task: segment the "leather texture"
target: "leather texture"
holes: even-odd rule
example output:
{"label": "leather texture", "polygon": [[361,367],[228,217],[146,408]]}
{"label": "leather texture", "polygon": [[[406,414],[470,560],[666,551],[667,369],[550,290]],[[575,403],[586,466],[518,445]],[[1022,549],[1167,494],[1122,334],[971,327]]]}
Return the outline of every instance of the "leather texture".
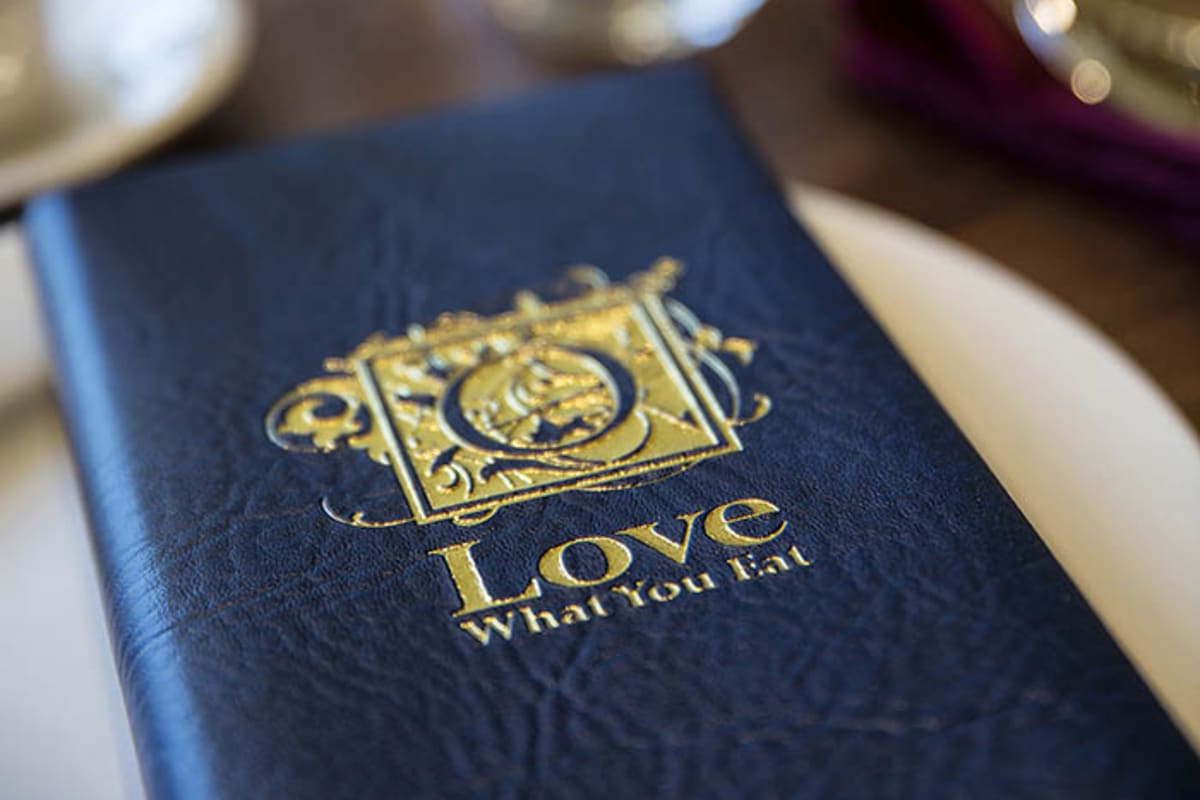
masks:
{"label": "leather texture", "polygon": [[[90,513],[128,709],[149,794],[164,798],[333,798],[414,797],[1163,798],[1200,796],[1200,765],[1162,710],[1001,487],[795,221],[694,68],[602,79],[406,122],[135,172],[34,203],[27,218],[57,351],[62,394]],[[511,506],[476,529],[445,522],[367,531],[332,522],[318,507],[321,497],[386,491],[392,478],[360,454],[310,455],[283,452],[264,436],[264,413],[278,396],[375,331],[401,332],[446,310],[503,311],[517,290],[549,286],[569,263],[594,263],[619,280],[666,254],[688,265],[673,295],[713,325],[761,343],[742,385],[772,397],[772,413],[740,431],[745,451],[709,460],[671,480],[617,492],[560,494]],[[726,550],[697,534],[685,568],[634,542],[630,579],[671,580],[707,569],[723,583],[719,590],[553,632],[479,646],[450,618],[459,602],[443,562],[427,551],[478,537],[474,554],[498,594],[520,591],[548,546],[658,520],[666,527],[676,515],[748,496],[773,501],[791,525],[764,553],[798,546],[812,565],[772,579],[731,584]],[[578,602],[595,591],[547,587],[541,607]]]}

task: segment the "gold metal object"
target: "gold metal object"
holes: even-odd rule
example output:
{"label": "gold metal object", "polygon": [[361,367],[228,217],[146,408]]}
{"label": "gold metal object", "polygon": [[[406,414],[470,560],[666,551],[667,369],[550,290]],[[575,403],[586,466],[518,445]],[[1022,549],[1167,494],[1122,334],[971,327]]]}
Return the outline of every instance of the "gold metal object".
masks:
{"label": "gold metal object", "polygon": [[[327,498],[322,507],[334,520],[361,527],[383,527],[414,521],[420,524],[449,519],[463,526],[483,522],[504,505],[570,490],[616,490],[676,475],[702,460],[742,449],[734,427],[759,419],[770,409],[767,398],[756,394],[750,411],[744,415],[738,385],[725,358],[744,365],[751,361],[755,344],[701,323],[692,312],[666,295],[682,270],[678,261],[665,258],[622,284],[610,284],[603,272],[587,265],[568,270],[569,298],[548,302],[529,292],[518,293],[514,310],[487,319],[468,312],[442,314],[430,327],[413,326],[400,337],[372,336],[346,357],[326,360],[327,375],[305,382],[280,398],[266,414],[266,433],[283,449],[327,453],[342,447],[362,451],[377,463],[391,468],[410,512],[409,517],[371,521],[364,512],[340,513]],[[715,377],[721,401],[705,374]]]}

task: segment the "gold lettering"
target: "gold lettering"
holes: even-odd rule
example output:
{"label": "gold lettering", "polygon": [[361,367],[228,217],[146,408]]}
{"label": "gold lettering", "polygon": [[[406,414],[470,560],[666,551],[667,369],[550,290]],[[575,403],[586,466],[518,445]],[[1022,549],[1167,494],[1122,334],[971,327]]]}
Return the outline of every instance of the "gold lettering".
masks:
{"label": "gold lettering", "polygon": [[672,582],[667,582],[653,586],[649,589],[647,593],[650,598],[657,602],[666,602],[675,599],[681,592],[679,585]]}
{"label": "gold lettering", "polygon": [[796,545],[792,545],[787,552],[787,554],[797,565],[803,567],[810,566],[813,564],[803,556]]}
{"label": "gold lettering", "polygon": [[680,564],[686,561],[695,520],[704,512],[695,512],[679,515],[675,518],[685,523],[682,539],[678,543],[658,532],[656,522],[616,531],[614,535],[626,535]]}
{"label": "gold lettering", "polygon": [[682,578],[681,582],[688,592],[697,594],[710,589],[714,589],[715,585],[708,572],[704,572],[694,577],[690,576]]}
{"label": "gold lettering", "polygon": [[589,621],[590,617],[581,605],[573,604],[564,607],[561,617],[561,622],[565,625],[570,625]]}
{"label": "gold lettering", "polygon": [[[733,524],[765,515],[779,512],[779,508],[768,501],[751,498],[729,502],[715,508],[706,515],[704,522],[704,529],[707,536],[715,542],[732,547],[744,547],[758,545],[776,538],[786,529],[788,523],[785,519],[774,530],[762,537],[747,536],[734,530]],[[730,517],[728,512],[738,507],[745,507],[747,511]]]}
{"label": "gold lettering", "polygon": [[459,627],[485,646],[489,644],[493,629],[506,640],[511,640],[513,629],[512,622],[513,612],[509,611],[505,618],[506,622],[502,622],[495,616],[490,615],[483,618],[481,627],[475,620],[468,620],[459,623]]}
{"label": "gold lettering", "polygon": [[[539,571],[545,579],[558,585],[569,587],[584,587],[593,586],[613,580],[623,574],[632,562],[632,555],[627,547],[618,541],[608,537],[582,537],[554,547],[544,553],[539,562]],[[580,544],[589,544],[597,548],[605,556],[605,569],[602,575],[594,579],[582,579],[570,573],[565,564],[565,553],[571,547]]]}
{"label": "gold lettering", "polygon": [[487,587],[471,553],[471,549],[479,540],[474,540],[427,552],[427,556],[439,555],[444,561],[461,600],[462,606],[452,616],[459,616],[497,607],[535,599],[541,597],[541,587],[536,578],[532,578],[524,591],[519,595],[503,598],[493,598]]}
{"label": "gold lettering", "polygon": [[546,611],[534,612],[527,606],[522,606],[518,610],[523,617],[528,632],[532,634],[539,634],[543,632],[542,625],[546,625],[546,629],[555,629],[560,625],[552,612]]}
{"label": "gold lettering", "polygon": [[645,600],[641,595],[641,589],[645,581],[638,581],[632,587],[628,586],[617,586],[611,587],[611,591],[615,592],[623,596],[632,608],[639,608],[645,605]]}
{"label": "gold lettering", "polygon": [[588,600],[587,603],[594,615],[598,617],[607,617],[609,613],[602,603],[600,598],[595,595],[591,595]]}
{"label": "gold lettering", "polygon": [[736,581],[740,582],[753,579],[757,575],[749,570],[752,569],[742,562],[742,557],[733,557],[726,560],[733,572]]}
{"label": "gold lettering", "polygon": [[786,560],[782,557],[777,555],[771,555],[764,559],[764,564],[761,569],[762,574],[773,575],[790,570],[790,566]]}

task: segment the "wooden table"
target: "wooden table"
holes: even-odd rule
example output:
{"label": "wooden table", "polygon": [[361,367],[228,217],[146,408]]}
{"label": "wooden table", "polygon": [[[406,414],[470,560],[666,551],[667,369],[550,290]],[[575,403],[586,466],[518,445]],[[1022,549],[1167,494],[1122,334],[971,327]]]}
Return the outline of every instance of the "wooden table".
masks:
{"label": "wooden table", "polygon": [[[961,143],[900,113],[857,96],[839,81],[832,64],[838,24],[831,0],[773,0],[736,39],[705,57],[744,125],[782,178],[808,181],[897,211],[947,233],[1008,265],[1088,318],[1134,357],[1160,384],[1196,426],[1200,426],[1200,264],[1093,201]],[[342,127],[487,96],[501,95],[587,70],[541,59],[504,34],[481,9],[479,0],[255,0],[259,13],[258,48],[242,84],[227,104],[176,149],[206,149]]]}

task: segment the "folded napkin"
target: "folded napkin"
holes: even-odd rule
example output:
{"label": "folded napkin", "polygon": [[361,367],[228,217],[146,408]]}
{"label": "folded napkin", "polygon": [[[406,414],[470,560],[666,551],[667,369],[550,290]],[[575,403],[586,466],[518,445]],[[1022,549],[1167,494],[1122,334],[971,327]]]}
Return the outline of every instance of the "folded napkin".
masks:
{"label": "folded napkin", "polygon": [[845,0],[848,19],[843,68],[857,85],[915,110],[965,136],[1042,170],[1057,180],[1088,190],[1179,242],[1193,253],[1200,253],[1200,194],[1196,190],[1200,176],[1200,139],[1149,127],[1105,105],[1091,106],[1080,101],[1042,67],[1006,23],[979,0]]}

